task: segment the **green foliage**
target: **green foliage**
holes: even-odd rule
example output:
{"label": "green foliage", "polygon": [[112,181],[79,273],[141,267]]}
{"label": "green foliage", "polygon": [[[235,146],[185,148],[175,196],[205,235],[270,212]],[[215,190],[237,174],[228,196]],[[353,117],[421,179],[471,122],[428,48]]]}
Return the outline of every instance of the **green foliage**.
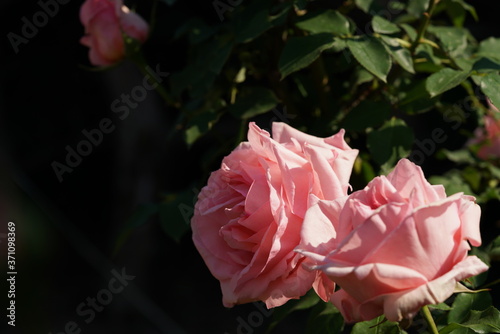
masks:
{"label": "green foliage", "polygon": [[278,64],[282,79],[283,78],[294,72],[306,67],[316,60],[320,56],[321,52],[333,46],[335,40],[332,34],[324,33],[323,33],[299,37],[291,37],[287,42],[284,48]]}
{"label": "green foliage", "polygon": [[[188,233],[196,195],[190,182],[203,185],[210,172],[220,166],[220,160],[245,138],[248,121],[256,121],[262,128],[271,129],[271,122],[285,122],[304,132],[326,137],[343,128],[350,146],[360,150],[352,175],[354,187],[360,188],[376,176],[387,173],[402,157],[410,157],[420,149],[424,171],[431,183],[444,185],[448,196],[460,192],[474,196],[483,209],[497,206],[500,199],[500,159],[482,159],[478,156],[479,144],[472,142],[476,128],[483,128],[489,100],[500,108],[500,38],[490,37],[478,41],[467,26],[480,19],[473,5],[464,0],[417,0],[399,1],[361,0],[330,2],[298,0],[292,1],[257,0],[224,2],[224,11],[197,16],[192,9],[182,11],[171,42],[186,48],[181,68],[172,72],[166,85],[175,102],[167,102],[174,123],[169,138],[195,156],[192,163],[201,167],[199,173],[177,190],[168,189],[160,202],[142,207],[127,222],[117,244],[121,244],[131,231],[158,215],[160,224],[168,237],[178,241]],[[413,324],[392,323],[381,317],[355,324],[345,324],[339,311],[332,304],[321,302],[313,292],[275,309],[268,333],[295,314],[307,314],[302,333],[396,333],[429,332],[422,315],[416,315]],[[474,293],[458,293],[443,303],[429,306],[441,333],[499,333],[499,317],[489,291]],[[500,258],[500,241],[493,217],[483,216],[481,224],[497,234],[486,236],[494,241],[483,247],[472,247],[471,252],[489,265],[497,265]],[[461,282],[470,289],[498,289],[498,279],[485,273]],[[159,5],[174,9],[180,1],[164,0]],[[414,138],[425,139],[425,153]],[[444,134],[443,139],[434,140],[435,129]]]}
{"label": "green foliage", "polygon": [[361,322],[355,324],[350,334],[382,334],[380,333],[389,334],[402,334],[407,332],[402,330],[397,323],[387,321],[384,317],[381,316],[369,321]]}
{"label": "green foliage", "polygon": [[389,53],[380,40],[372,36],[366,35],[347,39],[347,45],[353,56],[360,64],[377,77],[386,82],[388,74],[391,68],[391,59]]}
{"label": "green foliage", "polygon": [[393,118],[385,123],[380,129],[373,131],[368,134],[368,147],[375,161],[381,166],[385,165],[385,169],[389,169],[395,165],[400,158],[407,157],[410,152],[413,142],[413,136],[411,128],[408,127],[403,120]]}

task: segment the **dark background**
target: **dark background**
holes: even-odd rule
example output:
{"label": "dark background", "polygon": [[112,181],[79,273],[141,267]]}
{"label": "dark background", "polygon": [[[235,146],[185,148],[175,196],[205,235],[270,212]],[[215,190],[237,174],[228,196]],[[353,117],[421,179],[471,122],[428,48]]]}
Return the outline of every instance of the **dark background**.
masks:
{"label": "dark background", "polygon": [[[226,310],[222,305],[218,282],[211,276],[192,244],[189,231],[178,243],[164,233],[155,216],[131,232],[128,239],[114,253],[116,241],[126,222],[141,204],[158,202],[164,193],[188,187],[193,180],[205,177],[197,164],[203,145],[187,150],[177,135],[171,140],[167,136],[177,111],[164,106],[154,91],[122,121],[110,109],[111,102],[142,82],[142,75],[133,64],[125,62],[107,71],[91,71],[87,56],[88,50],[78,43],[84,31],[77,16],[82,2],[74,0],[60,7],[56,15],[15,54],[7,38],[8,32],[21,33],[23,15],[30,19],[40,8],[36,1],[2,1],[0,5],[1,69],[0,84],[0,233],[5,233],[8,220],[16,223],[16,265],[18,273],[16,283],[16,326],[14,331],[6,326],[5,314],[1,314],[1,325],[8,333],[61,333],[68,322],[75,321],[85,333],[237,333],[241,318],[255,324],[269,320],[253,303]],[[187,62],[185,45],[172,39],[173,29],[189,15],[196,15],[210,22],[217,22],[217,15],[210,1],[179,1],[173,8],[159,3],[157,28],[143,48],[152,68],[158,64],[163,72],[176,72]],[[59,182],[51,165],[55,161],[65,163],[67,145],[73,148],[84,138],[82,130],[96,129],[103,118],[111,119],[116,130],[104,135],[101,143]],[[136,277],[89,323],[76,313],[77,306],[108,286],[113,268]],[[469,20],[468,27],[478,40],[491,36],[500,37],[498,21],[498,4],[487,1],[478,1],[474,3],[480,19],[478,23]],[[280,332],[300,333],[301,316],[280,325]],[[7,308],[7,284],[0,282],[0,310]],[[146,0],[137,9],[148,21],[152,4]],[[6,268],[6,244],[4,239],[0,242],[1,268]],[[426,166],[425,173],[431,174],[439,170],[439,164]],[[486,209],[485,215],[493,215],[496,209]],[[193,191],[193,201],[185,203],[192,207],[196,195]]]}

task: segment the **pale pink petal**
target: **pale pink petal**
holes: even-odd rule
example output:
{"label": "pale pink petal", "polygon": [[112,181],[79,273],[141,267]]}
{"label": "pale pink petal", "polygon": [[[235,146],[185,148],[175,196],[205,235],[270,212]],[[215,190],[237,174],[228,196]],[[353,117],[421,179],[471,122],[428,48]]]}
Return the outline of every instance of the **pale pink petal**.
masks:
{"label": "pale pink petal", "polygon": [[463,261],[459,263],[444,275],[434,280],[415,289],[400,292],[388,295],[383,302],[384,304],[384,313],[389,321],[399,321],[405,318],[412,318],[422,306],[430,304],[437,304],[445,301],[454,291],[456,282],[481,273],[488,270],[488,266],[474,256],[469,256]]}

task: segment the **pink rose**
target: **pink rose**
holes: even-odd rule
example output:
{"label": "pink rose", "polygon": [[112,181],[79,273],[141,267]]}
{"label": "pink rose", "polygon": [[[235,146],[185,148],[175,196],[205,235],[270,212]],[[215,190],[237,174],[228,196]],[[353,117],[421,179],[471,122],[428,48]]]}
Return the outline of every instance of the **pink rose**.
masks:
{"label": "pink rose", "polygon": [[148,38],[148,24],[141,17],[124,6],[122,0],[86,0],[80,8],[80,20],[85,28],[85,35],[81,38],[80,42],[84,45],[90,48],[89,53],[90,62],[97,66],[111,65],[116,63],[124,57],[125,53],[125,47],[122,32],[142,43]]}
{"label": "pink rose", "polygon": [[484,129],[480,128],[476,129],[474,134],[476,136],[468,142],[467,145],[479,145],[479,149],[477,153],[478,157],[484,160],[500,158],[500,112],[488,99],[489,114],[485,115],[484,120],[485,125]]}
{"label": "pink rose", "polygon": [[[309,206],[308,200],[310,193],[322,199],[334,199],[347,194],[349,177],[358,151],[349,147],[343,138],[344,130],[329,138],[320,138],[305,134],[283,123],[273,123],[273,138],[254,123],[249,123],[248,142],[242,143],[222,161],[221,168],[210,175],[208,183],[200,192],[191,223],[194,243],[214,277],[220,281],[223,297],[223,304],[227,307],[259,300],[265,302],[268,308],[280,306],[290,299],[302,296],[310,289],[319,274],[306,270],[300,265],[305,258],[293,250],[300,242],[300,231],[305,213]],[[329,296],[323,291],[319,291],[320,296],[326,300]]]}
{"label": "pink rose", "polygon": [[422,306],[443,302],[453,293],[457,282],[485,271],[489,268],[475,256],[468,256],[469,247],[468,240],[474,247],[481,244],[479,225],[481,211],[473,197],[458,193],[447,197],[443,186],[428,184],[420,167],[403,158],[388,176],[375,177],[363,190],[354,192],[348,197],[331,201],[317,200],[315,205],[310,208],[303,223],[302,245],[297,249],[317,264],[311,268],[321,270],[342,288],[331,295],[331,302],[340,310],[347,322],[353,322],[369,320],[383,314],[391,321],[399,321],[405,318],[412,318]]}

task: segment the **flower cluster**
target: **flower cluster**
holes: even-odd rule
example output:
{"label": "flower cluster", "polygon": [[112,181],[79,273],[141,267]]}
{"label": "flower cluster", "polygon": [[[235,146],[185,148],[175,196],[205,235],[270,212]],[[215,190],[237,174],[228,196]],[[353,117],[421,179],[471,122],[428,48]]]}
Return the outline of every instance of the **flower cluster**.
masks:
{"label": "flower cluster", "polygon": [[283,123],[273,123],[272,136],[251,122],[247,141],[242,143],[222,161],[221,168],[211,174],[207,184],[200,193],[192,220],[193,242],[213,275],[220,281],[224,305],[228,307],[254,301],[264,301],[268,308],[279,306],[291,299],[298,299],[312,288],[323,300],[332,302],[341,312],[347,322],[368,320],[383,314],[391,321],[411,319],[422,306],[442,302],[452,295],[459,281],[485,271],[489,268],[475,256],[469,256],[470,245],[481,245],[479,226],[481,212],[473,197],[458,193],[448,197],[443,186],[428,184],[420,167],[405,159],[401,159],[390,174],[374,178],[364,189],[348,194],[350,176],[358,151],[345,143],[343,130],[329,138],[319,138],[301,132]]}

